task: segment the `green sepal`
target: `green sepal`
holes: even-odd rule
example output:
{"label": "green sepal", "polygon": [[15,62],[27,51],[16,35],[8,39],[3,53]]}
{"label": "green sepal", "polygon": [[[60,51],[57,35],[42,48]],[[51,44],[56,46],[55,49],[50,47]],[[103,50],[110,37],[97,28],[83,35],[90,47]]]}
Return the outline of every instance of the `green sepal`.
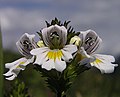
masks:
{"label": "green sepal", "polygon": [[72,21],[65,21],[63,24],[63,26],[67,29],[68,28],[68,24]]}
{"label": "green sepal", "polygon": [[47,26],[48,27],[49,27],[56,24],[60,26],[64,26],[67,30],[68,26],[68,24],[72,21],[66,21],[62,23],[60,22],[62,21],[58,20],[55,16],[55,20],[54,18],[50,23],[47,21],[45,21]]}
{"label": "green sepal", "polygon": [[74,27],[73,29],[70,25],[67,31],[68,32],[67,37],[67,43],[68,45],[72,37],[77,36],[79,36],[80,32],[75,32]]}
{"label": "green sepal", "polygon": [[42,38],[42,33],[40,29],[40,32],[36,32],[39,36],[41,40]]}

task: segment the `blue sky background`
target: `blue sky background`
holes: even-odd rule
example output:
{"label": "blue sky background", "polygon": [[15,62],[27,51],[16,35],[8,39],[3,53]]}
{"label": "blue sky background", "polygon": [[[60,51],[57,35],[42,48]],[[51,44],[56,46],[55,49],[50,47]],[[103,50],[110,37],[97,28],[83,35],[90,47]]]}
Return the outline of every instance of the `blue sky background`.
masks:
{"label": "blue sky background", "polygon": [[24,32],[34,33],[39,30],[45,27],[45,20],[50,21],[56,17],[57,17],[62,21],[67,20],[71,20],[71,24],[69,25],[72,25],[76,31],[84,31],[90,29],[95,30],[98,34],[103,40],[103,42],[99,51],[99,53],[114,54],[112,55],[120,54],[120,0],[0,0],[0,15],[1,23],[2,27],[3,43],[4,48],[7,48],[13,50],[17,50],[15,43],[20,37]]}

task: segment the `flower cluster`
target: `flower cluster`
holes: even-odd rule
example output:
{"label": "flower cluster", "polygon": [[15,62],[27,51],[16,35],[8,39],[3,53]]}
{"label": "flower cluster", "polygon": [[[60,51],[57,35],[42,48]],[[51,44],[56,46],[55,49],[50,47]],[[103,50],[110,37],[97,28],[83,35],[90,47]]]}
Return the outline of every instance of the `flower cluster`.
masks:
{"label": "flower cluster", "polygon": [[[39,34],[40,36],[40,40],[37,42],[36,43],[34,39],[35,35],[30,35],[27,33],[26,33],[23,35],[21,37],[17,42],[16,44],[19,51],[24,57],[19,59],[18,60],[11,63],[6,63],[4,66],[10,70],[8,72],[3,75],[5,75],[7,80],[13,80],[18,75],[21,70],[24,70],[27,65],[31,63],[34,65],[36,64],[41,66],[41,68],[46,70],[49,71],[54,69],[55,70],[62,73],[64,70],[68,69],[67,67],[71,64],[75,62],[76,64],[76,66],[85,66],[89,68],[93,66],[97,68],[102,72],[100,73],[112,73],[117,65],[118,64],[116,64],[111,63],[115,61],[115,59],[114,57],[110,55],[94,54],[95,52],[99,47],[102,40],[96,33],[95,31],[91,30],[84,31],[80,31],[80,33],[79,35],[74,32],[72,28],[67,29],[67,21],[65,24],[61,25],[55,23],[51,25],[47,24],[49,25],[45,28],[43,28]],[[77,56],[77,60],[75,59]]]}

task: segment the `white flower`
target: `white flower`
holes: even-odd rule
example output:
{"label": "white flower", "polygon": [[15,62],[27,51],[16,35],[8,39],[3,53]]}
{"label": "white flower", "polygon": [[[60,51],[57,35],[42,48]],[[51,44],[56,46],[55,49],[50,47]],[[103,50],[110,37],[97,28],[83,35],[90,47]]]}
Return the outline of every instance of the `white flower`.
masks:
{"label": "white flower", "polygon": [[19,41],[15,44],[17,45],[18,49],[20,52],[24,57],[17,60],[11,63],[7,63],[6,62],[5,67],[9,69],[9,71],[8,72],[3,75],[5,75],[7,80],[13,80],[16,76],[17,78],[18,73],[19,75],[20,70],[24,70],[26,65],[28,65],[28,64],[33,62],[34,60],[34,56],[31,55],[30,52],[33,48],[36,48],[36,43],[35,45],[34,39],[35,35],[30,35],[26,33],[18,40]]}
{"label": "white flower", "polygon": [[95,66],[97,68],[102,72],[100,73],[112,73],[113,72],[115,67],[119,65],[118,64],[114,64],[110,62],[115,62],[115,58],[113,56],[109,55],[95,54],[93,56],[97,59],[93,62],[91,62],[91,66]]}
{"label": "white flower", "polygon": [[24,70],[26,65],[27,65],[32,62],[33,62],[33,58],[31,59],[27,59],[24,57],[22,58],[21,58],[11,63],[7,63],[6,62],[5,67],[9,69],[9,71],[3,75],[7,76],[8,77],[5,79],[9,80],[13,80],[16,76],[17,78],[18,73],[19,75],[20,70]]}
{"label": "white flower", "polygon": [[115,67],[119,65],[111,63],[114,62],[115,62],[115,58],[114,57],[110,55],[94,54],[94,52],[98,49],[101,42],[102,42],[101,38],[97,35],[95,31],[91,30],[86,30],[88,31],[82,31],[80,35],[80,39],[82,40],[81,43],[82,41],[81,45],[82,44],[80,48],[80,52],[83,58],[83,60],[79,63],[84,64],[89,66],[89,62],[90,64],[90,65],[95,67],[99,69],[101,72],[102,73],[111,73],[113,72]]}
{"label": "white flower", "polygon": [[36,60],[35,60],[34,64],[38,64],[42,66],[41,67],[46,69],[47,70],[56,69],[58,71],[62,72],[66,67],[66,62],[70,62],[73,58],[73,57],[75,54],[77,50],[77,47],[76,46],[71,44],[67,45],[65,45],[67,40],[67,29],[63,26],[53,25],[47,28],[45,28],[42,30],[42,34],[43,40],[45,44],[44,45],[46,46],[34,49],[30,52],[31,54],[36,56]]}

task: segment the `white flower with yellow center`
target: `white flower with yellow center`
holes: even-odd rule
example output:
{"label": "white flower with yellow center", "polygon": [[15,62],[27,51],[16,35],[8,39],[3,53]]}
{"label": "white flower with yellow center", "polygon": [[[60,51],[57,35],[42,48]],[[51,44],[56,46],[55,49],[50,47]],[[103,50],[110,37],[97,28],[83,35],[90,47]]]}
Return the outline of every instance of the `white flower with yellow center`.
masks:
{"label": "white flower with yellow center", "polygon": [[16,44],[20,53],[24,56],[24,57],[17,60],[11,63],[7,63],[6,62],[5,67],[9,69],[9,71],[8,72],[3,75],[5,75],[7,80],[13,80],[16,76],[17,78],[18,73],[19,75],[20,70],[24,70],[27,64],[28,65],[30,62],[31,64],[34,60],[34,58],[30,53],[30,51],[34,48],[36,48],[36,42],[35,44],[34,39],[35,35],[30,35],[26,33],[18,40],[18,42]]}
{"label": "white flower with yellow center", "polygon": [[[114,64],[111,62],[115,62],[115,58],[114,57],[110,55],[94,54],[94,53],[98,48],[101,42],[102,42],[101,38],[97,35],[95,31],[91,30],[86,30],[88,31],[81,31],[80,38],[80,40],[78,36],[74,37],[73,38],[75,42],[79,42],[78,41],[80,42],[80,53],[82,54],[83,60],[81,60],[81,64],[87,64],[87,66],[90,62],[90,65],[95,67],[99,69],[101,72],[102,73],[111,73],[113,72],[115,67],[119,65],[118,64]],[[71,44],[75,43],[72,41],[71,40]]]}
{"label": "white flower with yellow center", "polygon": [[44,28],[42,31],[42,37],[44,44],[43,46],[41,43],[43,42],[38,42],[38,46],[40,45],[40,48],[33,49],[30,53],[31,53],[31,54],[36,56],[36,60],[35,60],[34,64],[38,64],[42,66],[41,67],[46,69],[47,70],[56,69],[58,71],[62,72],[66,67],[66,62],[71,62],[71,61],[77,50],[77,46],[75,45],[71,45],[73,44],[66,45],[67,37],[67,29],[63,26],[53,25],[47,28]]}

